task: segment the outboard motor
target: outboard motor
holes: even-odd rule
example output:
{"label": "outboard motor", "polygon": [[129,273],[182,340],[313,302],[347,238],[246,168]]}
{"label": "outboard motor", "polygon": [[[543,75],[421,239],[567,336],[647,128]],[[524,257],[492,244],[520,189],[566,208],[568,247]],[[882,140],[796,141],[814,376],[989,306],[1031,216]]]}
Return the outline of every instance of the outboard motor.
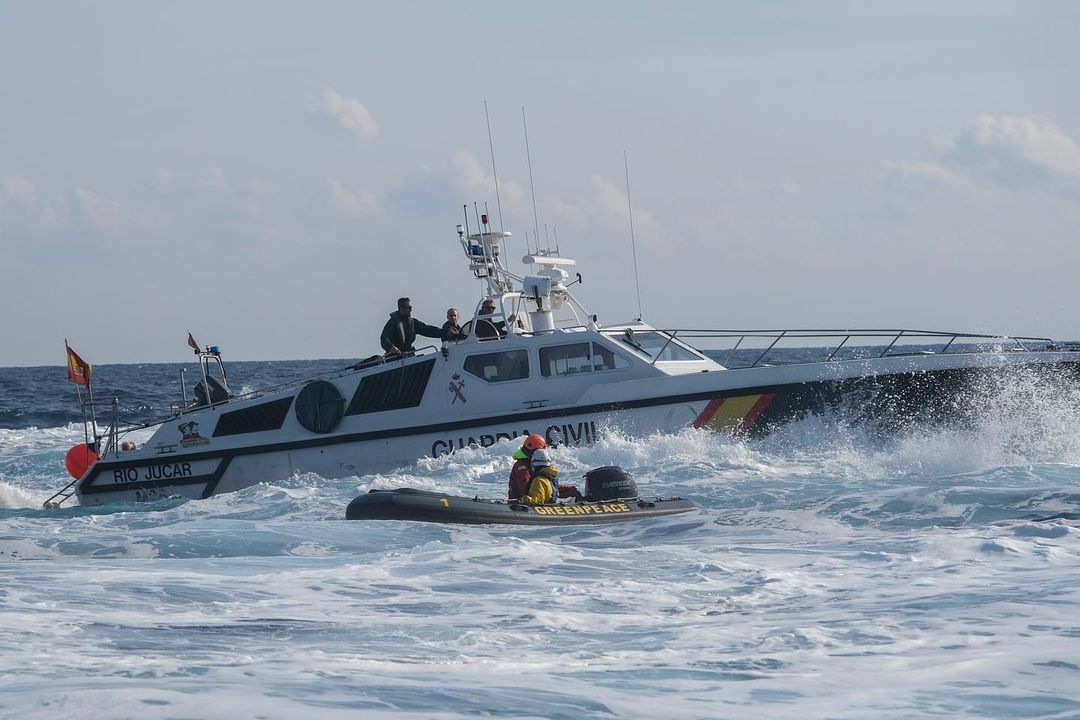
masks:
{"label": "outboard motor", "polygon": [[638,492],[635,481],[631,475],[618,466],[604,466],[585,473],[586,483],[585,499],[589,501],[602,501],[638,497]]}
{"label": "outboard motor", "polygon": [[228,390],[217,380],[207,374],[206,381],[209,388],[209,394],[207,388],[201,380],[197,383],[194,390],[195,398],[195,406],[200,406],[214,404],[228,400],[230,396]]}

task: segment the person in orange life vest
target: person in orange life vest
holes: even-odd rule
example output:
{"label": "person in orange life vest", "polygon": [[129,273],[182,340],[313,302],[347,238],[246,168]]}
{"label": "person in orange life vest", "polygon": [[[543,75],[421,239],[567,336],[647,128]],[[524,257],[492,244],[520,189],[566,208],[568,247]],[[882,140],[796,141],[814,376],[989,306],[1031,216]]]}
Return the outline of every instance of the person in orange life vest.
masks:
{"label": "person in orange life vest", "polygon": [[544,437],[538,434],[533,434],[526,437],[521,448],[514,452],[513,457],[515,461],[510,473],[508,488],[508,499],[518,499],[527,493],[532,474],[530,459],[533,452],[538,449],[546,449],[547,445]]}
{"label": "person in orange life vest", "polygon": [[532,452],[531,458],[532,474],[527,493],[520,498],[520,502],[527,505],[541,505],[554,502],[558,495],[559,482],[558,477],[558,471],[554,466],[546,449],[538,449]]}

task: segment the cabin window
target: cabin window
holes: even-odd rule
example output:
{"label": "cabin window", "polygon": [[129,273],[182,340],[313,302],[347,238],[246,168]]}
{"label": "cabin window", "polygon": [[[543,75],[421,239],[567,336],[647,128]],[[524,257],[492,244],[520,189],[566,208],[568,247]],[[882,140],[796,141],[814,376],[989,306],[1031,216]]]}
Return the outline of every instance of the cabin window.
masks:
{"label": "cabin window", "polygon": [[467,357],[462,367],[465,371],[488,382],[493,383],[524,379],[529,378],[529,371],[528,352],[522,349],[501,352],[480,354]]}
{"label": "cabin window", "polygon": [[626,358],[599,344],[585,342],[541,348],[540,352],[541,372],[544,377],[561,376],[615,369],[622,369],[630,367],[630,363]]}
{"label": "cabin window", "polygon": [[608,334],[608,336],[642,353],[651,359],[661,361],[698,361],[705,358],[683,346],[666,334],[654,331],[635,331],[629,329],[616,334]]}
{"label": "cabin window", "polygon": [[593,365],[594,371],[600,371],[616,369],[625,369],[631,367],[631,362],[621,355],[606,347],[597,343],[593,343]]}
{"label": "cabin window", "polygon": [[546,377],[592,372],[592,360],[591,343],[586,342],[548,347],[540,349],[541,374]]}

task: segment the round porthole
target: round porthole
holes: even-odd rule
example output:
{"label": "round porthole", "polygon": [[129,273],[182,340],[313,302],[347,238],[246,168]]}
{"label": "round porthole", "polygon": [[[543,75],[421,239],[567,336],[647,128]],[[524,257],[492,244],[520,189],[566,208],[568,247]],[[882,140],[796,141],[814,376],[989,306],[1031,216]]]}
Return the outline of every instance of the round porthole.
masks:
{"label": "round porthole", "polygon": [[332,432],[340,422],[344,413],[344,399],[340,392],[332,383],[322,380],[316,380],[307,384],[297,395],[295,403],[295,412],[298,422],[305,428],[312,432],[322,434]]}

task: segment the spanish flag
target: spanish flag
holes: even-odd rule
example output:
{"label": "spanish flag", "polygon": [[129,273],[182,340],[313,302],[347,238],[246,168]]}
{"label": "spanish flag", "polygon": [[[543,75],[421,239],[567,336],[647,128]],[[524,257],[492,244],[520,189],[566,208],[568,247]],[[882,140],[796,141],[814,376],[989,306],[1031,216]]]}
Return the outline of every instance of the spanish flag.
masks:
{"label": "spanish flag", "polygon": [[65,339],[65,345],[67,353],[67,367],[69,380],[80,385],[89,385],[91,380],[92,370],[92,366],[86,362],[72,349],[68,345]]}

